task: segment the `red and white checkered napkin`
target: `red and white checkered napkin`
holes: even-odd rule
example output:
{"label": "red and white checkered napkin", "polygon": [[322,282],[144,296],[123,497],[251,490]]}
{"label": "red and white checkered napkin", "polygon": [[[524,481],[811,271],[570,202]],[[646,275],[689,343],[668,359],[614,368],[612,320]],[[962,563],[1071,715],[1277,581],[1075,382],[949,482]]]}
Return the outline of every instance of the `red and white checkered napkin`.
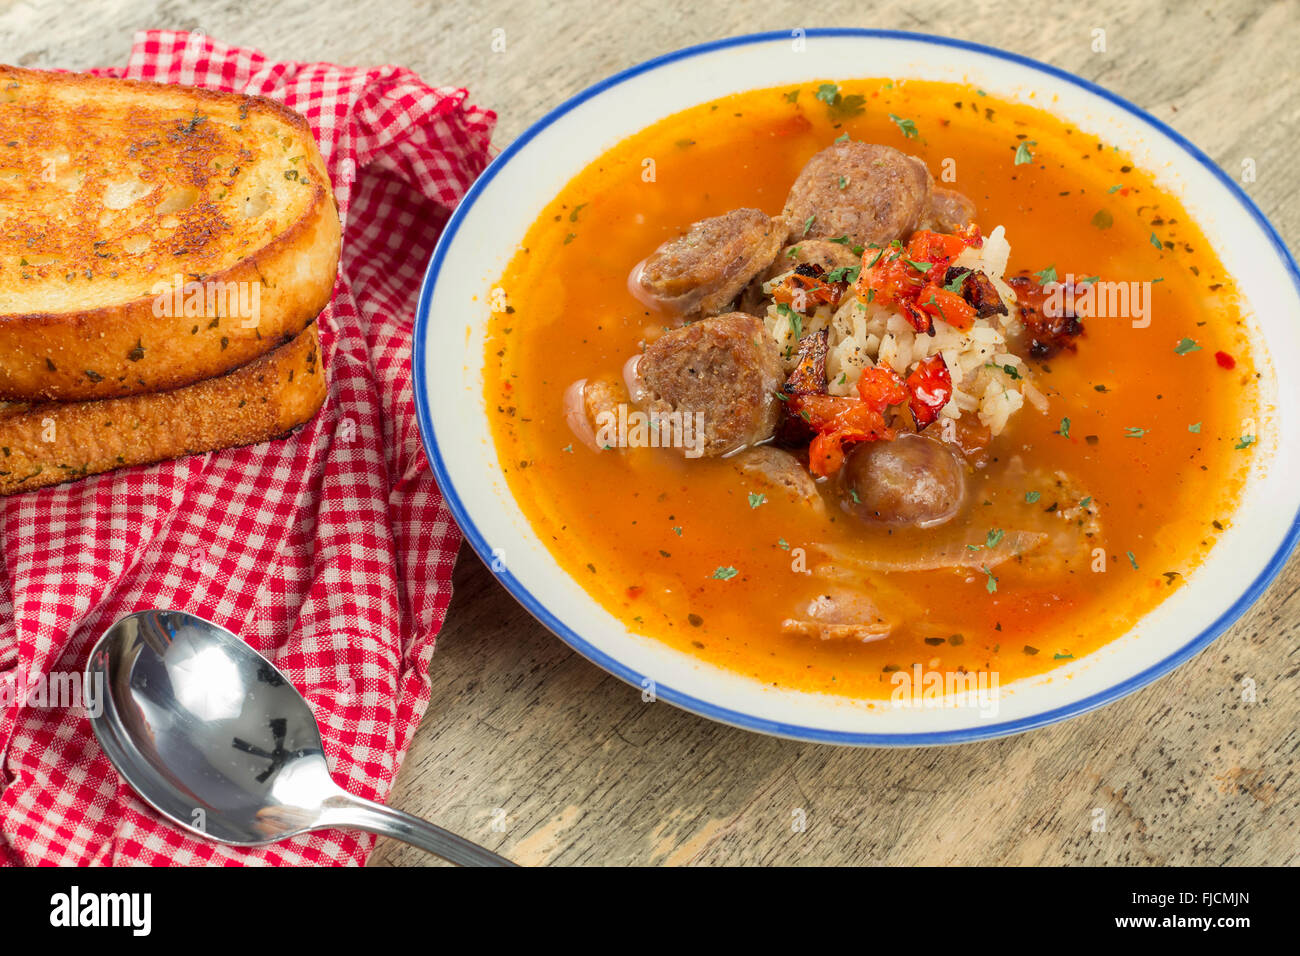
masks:
{"label": "red and white checkered napkin", "polygon": [[319,319],[331,393],[321,413],[289,439],[125,471],[4,499],[0,511],[4,571],[0,587],[0,862],[11,864],[360,864],[374,845],[371,835],[329,831],[254,850],[233,849],[193,838],[164,822],[129,790],[100,751],[83,711],[43,707],[39,693],[50,674],[81,673],[92,643],[115,619],[138,608],[167,607],[189,610],[227,626],[276,663],[308,698],[322,729],[333,777],[354,794],[384,799],[430,695],[426,670],[451,594],[450,576],[460,538],[420,448],[413,407],[410,344],[418,286],[434,243],[451,209],[485,165],[495,114],[466,104],[466,90],[430,87],[408,70],[267,61],[261,54],[185,33],[149,32],[138,35],[126,69],[111,74],[258,94],[279,100],[308,117],[330,170],[344,221],[342,265],[331,305]]}

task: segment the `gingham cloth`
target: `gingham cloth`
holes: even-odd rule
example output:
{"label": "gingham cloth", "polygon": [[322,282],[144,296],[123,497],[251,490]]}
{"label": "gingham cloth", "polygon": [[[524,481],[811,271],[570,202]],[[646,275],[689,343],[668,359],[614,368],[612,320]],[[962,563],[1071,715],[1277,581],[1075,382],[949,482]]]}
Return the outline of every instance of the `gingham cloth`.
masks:
{"label": "gingham cloth", "polygon": [[431,693],[426,670],[451,594],[450,575],[460,539],[423,455],[415,423],[409,353],[414,311],[421,274],[448,213],[486,163],[495,114],[468,105],[464,89],[430,87],[408,70],[279,62],[193,34],[157,31],[138,34],[126,68],[102,73],[271,96],[303,114],[314,128],[334,183],[344,227],[341,273],[320,324],[330,389],[326,405],[306,426],[287,439],[114,473],[2,500],[0,598],[0,860],[7,864],[360,864],[374,846],[373,836],[333,830],[249,851],[201,841],[161,821],[122,781],[99,749],[84,711],[40,706],[49,674],[81,673],[93,641],[117,618],[138,608],[167,607],[189,610],[227,626],[276,663],[308,698],[322,729],[333,777],[353,794],[384,800]]}

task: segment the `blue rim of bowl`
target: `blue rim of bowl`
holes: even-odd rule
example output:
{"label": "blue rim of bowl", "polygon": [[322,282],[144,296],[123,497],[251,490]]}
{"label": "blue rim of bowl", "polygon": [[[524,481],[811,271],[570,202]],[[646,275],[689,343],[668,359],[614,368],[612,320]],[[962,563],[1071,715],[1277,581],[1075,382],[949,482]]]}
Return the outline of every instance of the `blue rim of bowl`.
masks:
{"label": "blue rim of bowl", "polygon": [[[888,734],[836,731],[785,723],[725,708],[654,682],[656,697],[701,716],[744,729],[805,741],[843,745],[909,747],[962,743],[1020,733],[1080,715],[1128,695],[1164,675],[1204,649],[1251,606],[1280,571],[1300,537],[1300,511],[1280,546],[1257,578],[1223,614],[1180,649],[1142,671],[1102,691],[1066,705],[1011,721],[938,732]],[[436,247],[421,288],[413,336],[413,377],[419,433],[442,494],[466,539],[488,566],[492,566],[492,550],[477,528],[452,485],[434,431],[425,378],[425,344],[430,323],[430,304],[442,262],[462,223],[481,193],[505,165],[540,132],[582,103],[627,80],[670,63],[727,48],[791,39],[791,31],[773,31],[723,39],[678,50],[621,71],[575,95],[537,121],[500,153],[473,184],[451,216]],[[972,42],[914,32],[870,29],[805,29],[806,37],[851,37],[879,40],[904,40],[975,52],[1035,70],[1097,95],[1166,136],[1217,178],[1249,213],[1272,244],[1300,294],[1300,270],[1279,235],[1250,197],[1194,144],[1172,128],[1121,97],[1089,81],[1027,57]],[[600,650],[569,628],[508,571],[494,572],[512,596],[553,633],[579,653],[607,671],[637,687],[645,686],[646,677]]]}

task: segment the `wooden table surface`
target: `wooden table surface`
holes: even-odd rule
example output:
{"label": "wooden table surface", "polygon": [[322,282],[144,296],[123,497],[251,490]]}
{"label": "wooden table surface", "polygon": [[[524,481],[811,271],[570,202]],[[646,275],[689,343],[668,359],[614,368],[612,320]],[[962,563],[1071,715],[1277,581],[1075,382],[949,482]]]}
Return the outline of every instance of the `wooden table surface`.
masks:
{"label": "wooden table surface", "polygon": [[[519,608],[467,549],[455,572],[456,593],[432,663],[433,697],[390,802],[428,818],[527,864],[829,863],[950,864],[1294,864],[1300,861],[1296,763],[1300,750],[1300,560],[1293,560],[1259,603],[1231,630],[1187,665],[1115,705],[1047,729],[999,741],[925,750],[851,750],[772,739],[708,722],[662,703],[643,704],[638,693],[569,650]],[[0,60],[29,66],[78,68],[124,62],[134,30],[152,26],[196,30],[282,58],[410,66],[432,83],[468,85],[474,101],[499,111],[498,148],[566,97],[618,69],[688,44],[743,32],[818,26],[871,26],[941,33],[1011,49],[1097,81],[1173,125],[1234,176],[1251,157],[1259,177],[1245,186],[1293,249],[1300,247],[1300,191],[1293,152],[1300,136],[1300,3],[1251,0],[1229,4],[1116,2],[1062,3],[823,0],[712,4],[659,0],[597,4],[551,0],[357,4],[328,0],[288,0],[272,5],[182,0],[120,0],[111,4],[0,1]],[[425,854],[384,840],[371,859],[377,865],[426,865]],[[1256,703],[1242,701],[1247,677],[1258,687]],[[505,51],[491,49],[496,30],[505,30]],[[1106,51],[1093,52],[1097,29],[1105,31]]]}

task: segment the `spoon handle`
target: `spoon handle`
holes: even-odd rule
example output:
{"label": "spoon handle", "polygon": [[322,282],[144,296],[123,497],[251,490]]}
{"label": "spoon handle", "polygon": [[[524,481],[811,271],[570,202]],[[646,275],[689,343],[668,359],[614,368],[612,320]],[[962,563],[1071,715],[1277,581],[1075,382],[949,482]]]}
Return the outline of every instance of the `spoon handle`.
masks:
{"label": "spoon handle", "polygon": [[412,815],[395,810],[382,804],[344,792],[327,802],[328,811],[321,822],[329,827],[350,827],[393,838],[424,850],[452,863],[463,866],[493,866],[512,867],[516,864],[455,834]]}

